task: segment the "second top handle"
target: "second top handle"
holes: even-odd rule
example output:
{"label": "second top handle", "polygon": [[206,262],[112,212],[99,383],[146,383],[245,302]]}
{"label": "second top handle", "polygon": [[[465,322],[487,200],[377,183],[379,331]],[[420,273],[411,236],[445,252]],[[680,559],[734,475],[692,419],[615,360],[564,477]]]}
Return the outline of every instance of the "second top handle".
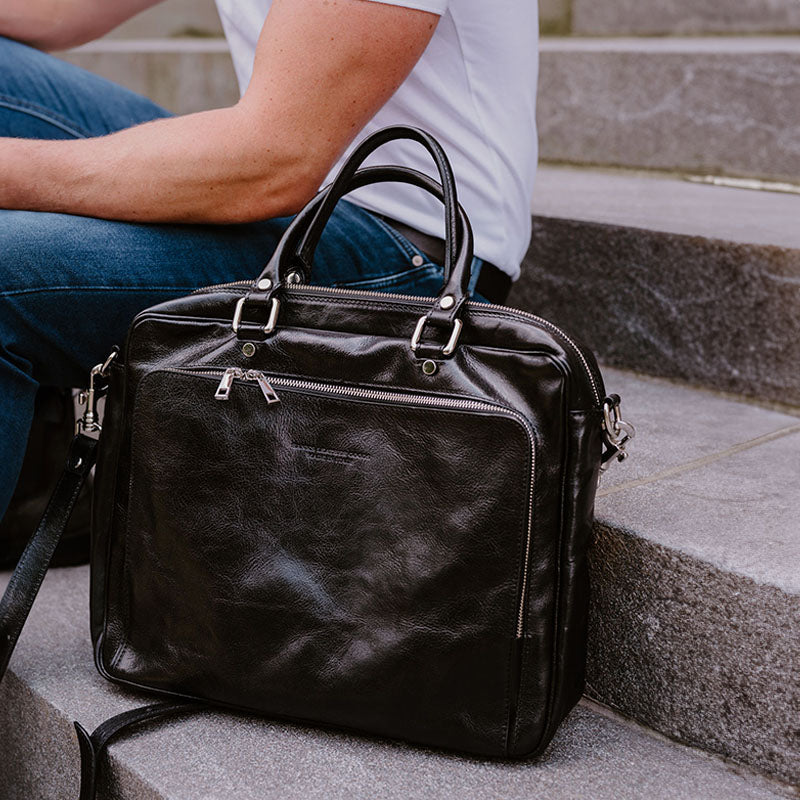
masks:
{"label": "second top handle", "polygon": [[[284,233],[268,263],[256,281],[256,289],[266,286],[273,290],[291,281],[290,274],[300,271],[304,280],[309,281],[313,274],[313,255],[315,247],[309,250],[310,260],[300,260],[300,248],[308,239],[310,226],[320,219],[319,211],[323,205],[331,199],[332,184],[322,190],[299,212]],[[423,173],[404,167],[364,167],[351,175],[342,195],[367,185],[386,182],[399,182],[419,187],[444,202],[446,193],[441,185]],[[472,229],[463,207],[455,202],[457,236],[452,246],[452,269],[443,271],[445,286],[455,275],[466,288],[469,284],[473,247]]]}

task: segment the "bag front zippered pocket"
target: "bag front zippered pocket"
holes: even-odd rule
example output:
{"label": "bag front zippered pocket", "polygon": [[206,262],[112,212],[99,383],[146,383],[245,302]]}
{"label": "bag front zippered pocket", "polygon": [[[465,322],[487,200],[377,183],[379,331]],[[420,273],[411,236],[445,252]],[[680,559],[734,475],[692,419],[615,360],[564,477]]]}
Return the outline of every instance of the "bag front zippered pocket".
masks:
{"label": "bag front zippered pocket", "polygon": [[[132,470],[125,543],[124,583],[128,598],[123,620],[105,631],[114,639],[109,674],[130,682],[294,718],[316,719],[435,744],[461,739],[465,749],[503,754],[513,697],[513,643],[523,635],[531,549],[535,445],[530,423],[514,409],[476,399],[328,383],[249,370],[198,368],[155,370],[138,383],[133,413]],[[408,730],[382,729],[382,720],[408,716]]]}
{"label": "bag front zippered pocket", "polygon": [[521,639],[524,629],[524,610],[527,591],[528,574],[532,532],[535,467],[535,440],[531,426],[524,416],[513,410],[499,404],[465,398],[456,398],[416,392],[405,392],[348,386],[318,381],[270,376],[259,370],[235,368],[220,369],[216,368],[175,368],[178,373],[202,376],[221,377],[214,396],[218,400],[228,400],[235,380],[256,382],[269,405],[281,401],[274,387],[295,391],[321,392],[360,400],[454,409],[468,411],[481,411],[505,414],[514,419],[525,429],[530,443],[530,477],[528,509],[522,573],[523,577],[517,616],[516,636]]}

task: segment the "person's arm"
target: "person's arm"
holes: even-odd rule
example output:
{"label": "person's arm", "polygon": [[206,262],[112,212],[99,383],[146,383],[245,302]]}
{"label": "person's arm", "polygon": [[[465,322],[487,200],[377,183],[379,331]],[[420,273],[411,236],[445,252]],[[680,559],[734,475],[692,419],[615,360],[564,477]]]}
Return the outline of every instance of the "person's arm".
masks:
{"label": "person's arm", "polygon": [[42,50],[58,50],[76,46],[101,36],[139,12],[156,4],[162,0],[0,0],[0,35],[25,43]]}
{"label": "person's arm", "polygon": [[105,137],[72,141],[37,141],[0,139],[0,207],[60,212],[132,221],[229,223],[250,221],[293,213],[312,197],[338,156],[408,75],[432,36],[439,17],[430,13],[366,0],[275,0],[260,36],[252,81],[240,102],[233,107],[152,122]]}

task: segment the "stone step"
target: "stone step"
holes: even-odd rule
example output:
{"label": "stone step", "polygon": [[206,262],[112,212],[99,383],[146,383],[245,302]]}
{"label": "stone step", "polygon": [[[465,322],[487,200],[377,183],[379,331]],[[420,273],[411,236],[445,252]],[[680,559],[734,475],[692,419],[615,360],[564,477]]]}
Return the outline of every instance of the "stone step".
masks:
{"label": "stone step", "polygon": [[519,279],[508,304],[532,310],[557,323],[589,344],[606,363],[682,380],[720,390],[800,407],[800,252],[800,194],[703,185],[671,177],[544,166],[539,170],[532,206],[534,215],[532,242]]}
{"label": "stone step", "polygon": [[601,482],[596,508],[597,520],[591,558],[592,595],[588,668],[588,694],[672,738],[704,748],[800,785],[800,505],[800,418],[666,382],[608,370],[607,389],[623,396],[623,412],[637,428],[630,458],[622,465],[614,464]]}
{"label": "stone step", "polygon": [[[542,160],[546,161],[748,176],[795,181],[800,173],[800,37],[767,38],[597,39],[554,38],[542,40],[540,91],[538,113]],[[239,96],[227,46],[223,39],[103,39],[65,54],[66,59],[146,94],[177,114],[232,104]]]}
{"label": "stone step", "polygon": [[574,39],[542,39],[538,115],[542,160],[584,165],[603,165],[758,177],[795,181],[800,173],[800,37]]}
{"label": "stone step", "polygon": [[[663,0],[644,2],[640,0],[571,0],[571,30],[574,34],[607,36],[620,35],[670,35],[735,34],[777,34],[800,33],[800,5],[794,0],[704,0]],[[550,20],[556,15],[552,9],[545,19]]]}
{"label": "stone step", "polygon": [[[387,797],[433,800],[543,797],[602,800],[673,800],[698,797],[759,798],[797,797],[800,769],[797,711],[800,703],[800,591],[796,567],[800,554],[800,496],[800,419],[690,389],[609,369],[606,373],[608,388],[623,394],[625,414],[638,426],[631,459],[606,474],[601,487],[592,563],[593,597],[590,619],[589,690],[594,695],[672,737],[724,754],[734,764],[661,738],[589,702],[582,703],[563,726],[543,761],[511,764],[439,754],[394,743],[216,712],[168,723],[113,744],[105,797],[133,800],[364,798]],[[49,574],[0,691],[0,766],[5,800],[75,796],[78,751],[70,722],[74,718],[90,729],[105,718],[149,701],[105,682],[94,670],[88,633],[88,567],[54,570]],[[741,765],[781,778],[767,780]]]}
{"label": "stone step", "polygon": [[61,54],[61,58],[100,75],[147,96],[174,113],[183,114],[233,105],[239,99],[239,91],[227,43],[223,38],[109,39],[105,38]]}
{"label": "stone step", "polygon": [[194,36],[222,36],[222,28],[214,0],[164,0],[164,1],[137,15],[117,28],[109,34],[109,38],[126,38],[131,39]]}

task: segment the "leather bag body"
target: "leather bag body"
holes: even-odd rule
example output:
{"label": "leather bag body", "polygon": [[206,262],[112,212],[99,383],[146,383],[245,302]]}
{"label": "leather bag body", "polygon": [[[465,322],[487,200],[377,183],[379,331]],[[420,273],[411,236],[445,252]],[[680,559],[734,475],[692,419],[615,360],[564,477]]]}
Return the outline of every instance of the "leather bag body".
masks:
{"label": "leather bag body", "polygon": [[[107,678],[128,687],[487,756],[520,757],[541,752],[583,691],[588,587],[586,555],[603,444],[603,383],[592,354],[549,322],[523,312],[467,300],[472,237],[444,155],[430,137],[412,129],[386,129],[361,146],[336,181],[299,214],[264,272],[255,281],[212,287],[149,309],[135,319],[121,355],[112,366],[94,490],[91,621],[97,669]],[[445,282],[437,299],[313,286],[313,250],[334,203],[348,190],[375,180],[404,180],[446,201],[447,239]],[[425,144],[438,161],[442,185],[408,169],[356,167],[381,142],[403,135]]]}

